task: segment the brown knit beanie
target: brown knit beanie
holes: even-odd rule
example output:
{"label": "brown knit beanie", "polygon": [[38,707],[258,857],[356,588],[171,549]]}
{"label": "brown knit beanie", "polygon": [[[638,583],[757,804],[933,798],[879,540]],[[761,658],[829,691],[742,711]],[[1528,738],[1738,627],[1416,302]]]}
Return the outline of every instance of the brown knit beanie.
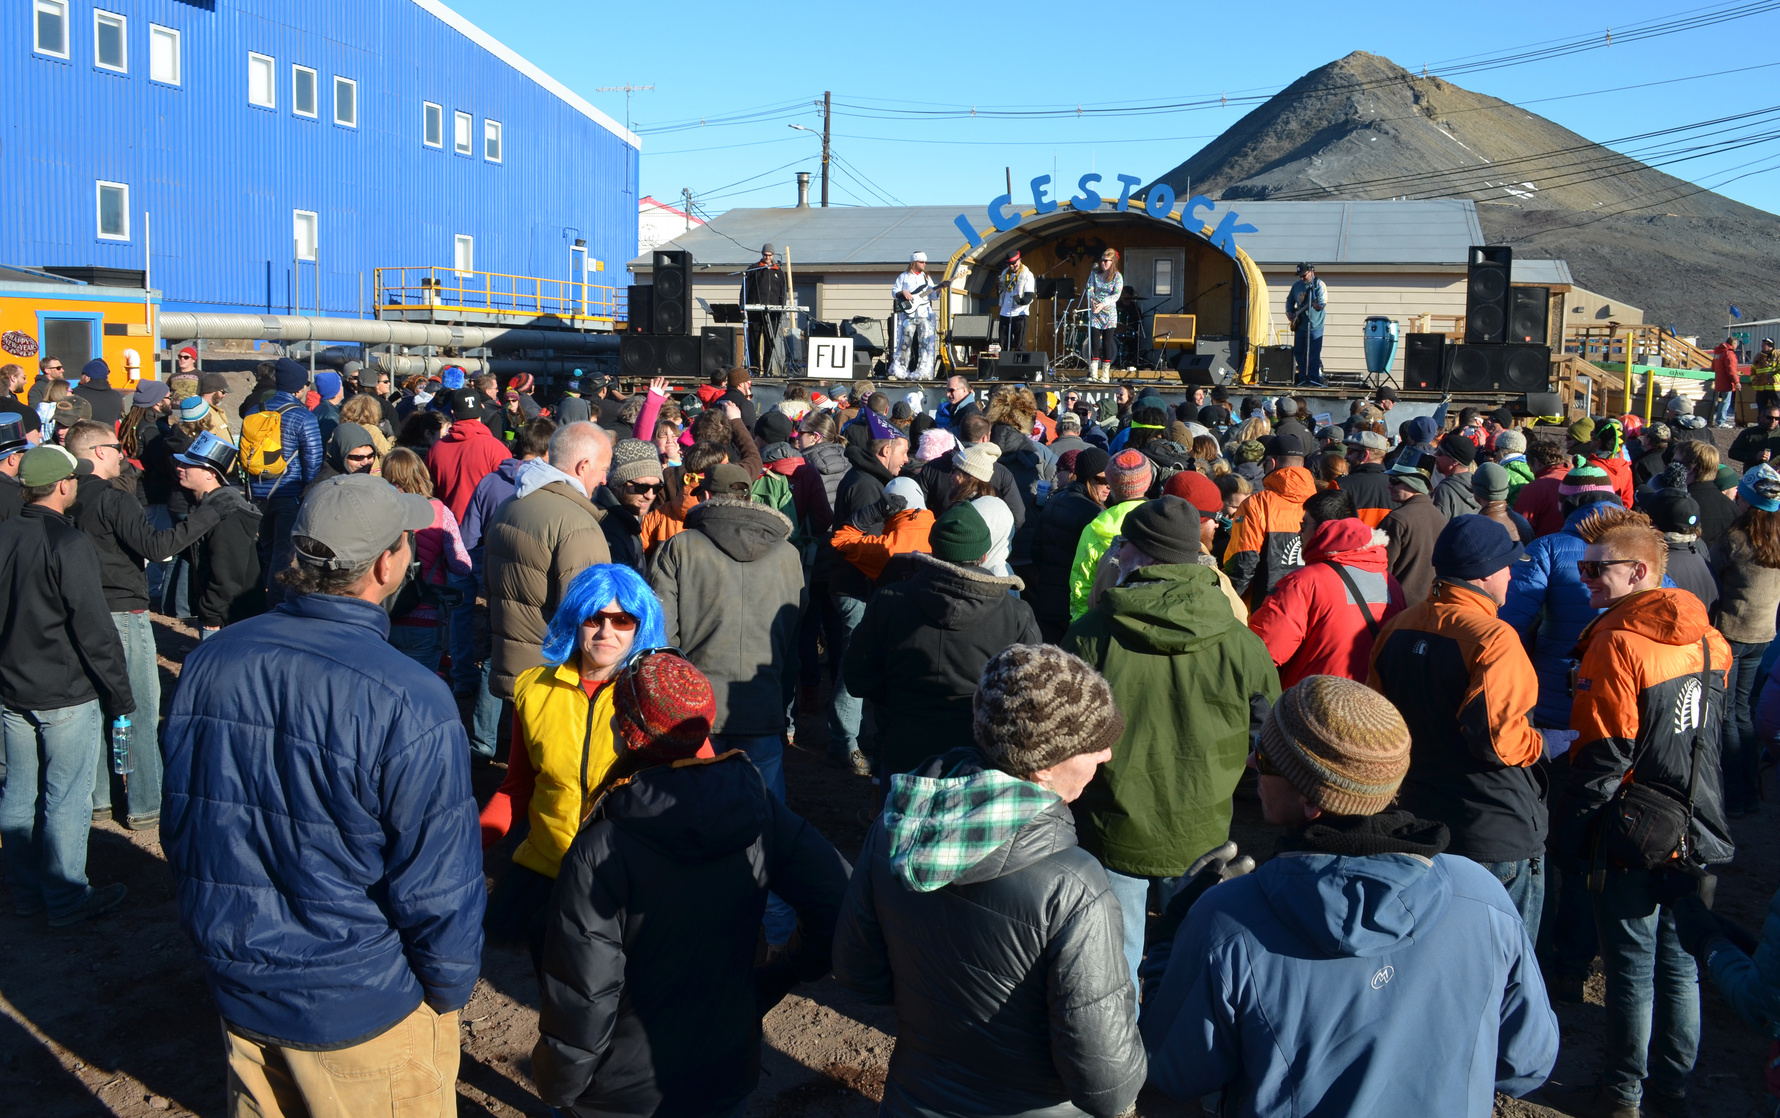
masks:
{"label": "brown knit beanie", "polygon": [[1406,774],[1410,758],[1410,733],[1401,715],[1389,701],[1363,684],[1334,675],[1309,676],[1285,691],[1263,724],[1259,747],[1272,767],[1308,800],[1324,811],[1338,815],[1372,815],[1384,810],[1392,803]]}
{"label": "brown knit beanie", "polygon": [[1106,680],[1086,662],[1051,645],[1012,644],[986,663],[973,699],[973,733],[987,765],[1022,779],[1077,755],[1111,748],[1124,732],[1124,722]]}

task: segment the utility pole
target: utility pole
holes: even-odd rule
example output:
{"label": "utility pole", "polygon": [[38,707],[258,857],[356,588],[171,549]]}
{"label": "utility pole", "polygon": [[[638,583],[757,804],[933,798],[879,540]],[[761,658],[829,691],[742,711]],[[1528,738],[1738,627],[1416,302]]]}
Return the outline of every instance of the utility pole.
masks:
{"label": "utility pole", "polygon": [[686,230],[689,231],[690,227],[692,211],[692,193],[689,188],[683,188],[682,192],[683,204],[683,208],[686,220],[685,222]]}
{"label": "utility pole", "polygon": [[631,131],[630,103],[633,92],[652,91],[656,88],[652,85],[633,85],[628,83],[622,86],[614,87],[596,87],[595,92],[623,92],[626,96],[626,109],[625,126],[627,131]]}
{"label": "utility pole", "polygon": [[825,91],[823,103],[824,123],[822,142],[821,171],[822,175],[821,188],[821,206],[825,208],[829,206],[829,174],[831,127],[831,91]]}

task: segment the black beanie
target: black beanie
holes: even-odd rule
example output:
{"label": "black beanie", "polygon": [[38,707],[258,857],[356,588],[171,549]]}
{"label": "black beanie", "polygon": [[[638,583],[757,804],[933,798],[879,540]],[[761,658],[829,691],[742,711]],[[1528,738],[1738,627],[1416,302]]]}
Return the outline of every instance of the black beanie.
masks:
{"label": "black beanie", "polygon": [[1166,496],[1145,502],[1126,516],[1121,528],[1123,537],[1150,557],[1164,564],[1186,564],[1196,562],[1201,550],[1201,517],[1196,507],[1180,497]]}
{"label": "black beanie", "polygon": [[791,419],[776,408],[763,414],[756,425],[756,433],[762,441],[768,444],[779,443],[789,443],[794,429]]}

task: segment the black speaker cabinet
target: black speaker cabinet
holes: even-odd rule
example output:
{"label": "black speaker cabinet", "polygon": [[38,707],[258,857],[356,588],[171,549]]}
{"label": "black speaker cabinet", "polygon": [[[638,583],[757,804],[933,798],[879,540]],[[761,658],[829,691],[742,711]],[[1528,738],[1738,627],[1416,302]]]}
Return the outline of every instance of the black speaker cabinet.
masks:
{"label": "black speaker cabinet", "polygon": [[976,345],[987,344],[996,338],[995,316],[984,314],[958,314],[951,317],[948,341],[953,344],[969,344]]}
{"label": "black speaker cabinet", "polygon": [[1525,344],[1547,344],[1549,340],[1547,330],[1550,301],[1550,287],[1521,286],[1511,288],[1511,303],[1509,315],[1508,341]]}
{"label": "black speaker cabinet", "polygon": [[1445,390],[1454,393],[1466,393],[1494,391],[1520,393],[1546,392],[1550,390],[1550,348],[1544,345],[1505,344],[1501,345],[1462,345],[1453,347]]}
{"label": "black speaker cabinet", "polygon": [[1229,382],[1234,375],[1228,363],[1216,352],[1184,354],[1176,361],[1176,369],[1182,384],[1193,387],[1211,387]]}
{"label": "black speaker cabinet", "polygon": [[737,328],[729,326],[706,326],[701,329],[701,375],[707,378],[718,372],[726,371],[735,365],[734,345]]}
{"label": "black speaker cabinet", "polygon": [[1465,343],[1474,345],[1508,342],[1512,249],[1507,246],[1471,246],[1467,279]]}
{"label": "black speaker cabinet", "polygon": [[619,360],[621,375],[632,378],[648,379],[661,375],[661,352],[667,339],[656,335],[636,333],[627,333],[620,336]]}
{"label": "black speaker cabinet", "polygon": [[1293,384],[1295,371],[1293,349],[1290,345],[1260,346],[1257,352],[1257,365],[1260,384],[1271,386],[1289,387]]}
{"label": "black speaker cabinet", "polygon": [[1444,377],[1446,335],[1438,333],[1408,333],[1405,338],[1405,352],[1403,382],[1404,388],[1422,391],[1440,391]]}
{"label": "black speaker cabinet", "polygon": [[1517,403],[1515,409],[1518,414],[1533,416],[1563,416],[1564,410],[1560,394],[1555,392],[1530,392]]}
{"label": "black speaker cabinet", "polygon": [[1049,368],[1049,356],[1041,351],[1003,351],[1000,357],[999,369],[1002,376],[1016,376],[1023,377],[1042,376]]}
{"label": "black speaker cabinet", "polygon": [[656,250],[653,255],[653,332],[660,334],[686,335],[691,333],[692,315],[692,258],[690,253],[678,250]]}
{"label": "black speaker cabinet", "polygon": [[999,380],[1000,357],[990,355],[986,353],[978,353],[976,357],[976,380]]}
{"label": "black speaker cabinet", "polygon": [[653,288],[648,285],[638,285],[634,284],[627,287],[627,332],[635,334],[653,334]]}

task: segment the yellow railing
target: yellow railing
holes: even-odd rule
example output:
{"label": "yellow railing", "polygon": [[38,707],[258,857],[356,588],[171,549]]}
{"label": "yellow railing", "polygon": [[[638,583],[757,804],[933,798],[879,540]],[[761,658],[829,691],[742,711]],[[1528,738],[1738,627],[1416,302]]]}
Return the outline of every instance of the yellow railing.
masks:
{"label": "yellow railing", "polygon": [[431,266],[427,267],[389,267],[374,269],[374,298],[377,309],[399,312],[423,308],[458,309],[516,317],[553,317],[563,319],[623,320],[626,315],[625,288],[573,280],[532,277]]}

